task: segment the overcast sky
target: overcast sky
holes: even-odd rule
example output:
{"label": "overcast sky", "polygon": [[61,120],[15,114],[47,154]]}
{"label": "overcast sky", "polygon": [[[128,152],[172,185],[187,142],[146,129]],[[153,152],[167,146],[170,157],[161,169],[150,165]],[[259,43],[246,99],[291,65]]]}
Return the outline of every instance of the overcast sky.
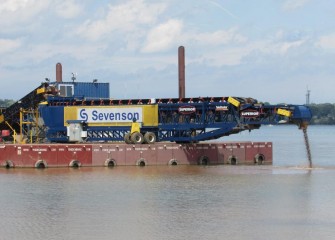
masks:
{"label": "overcast sky", "polygon": [[178,46],[185,45],[186,59],[186,97],[213,96],[232,96],[251,97],[273,103],[284,103],[305,104],[307,87],[311,90],[311,103],[335,102],[335,1],[329,0],[137,0],[0,0],[0,98],[18,100],[41,83],[47,77],[55,82],[55,68],[57,61],[63,64],[63,81],[70,80],[72,71],[77,73],[77,81],[91,81],[96,78],[99,82],[110,82],[110,95],[114,98],[158,98],[178,96]]}

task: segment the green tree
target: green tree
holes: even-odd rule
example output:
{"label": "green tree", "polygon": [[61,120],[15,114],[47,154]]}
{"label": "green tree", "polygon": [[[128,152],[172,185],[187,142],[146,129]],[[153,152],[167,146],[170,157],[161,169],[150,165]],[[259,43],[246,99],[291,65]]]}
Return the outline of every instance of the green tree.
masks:
{"label": "green tree", "polygon": [[6,99],[0,99],[0,107],[3,108],[9,107],[11,105],[15,102],[14,100]]}

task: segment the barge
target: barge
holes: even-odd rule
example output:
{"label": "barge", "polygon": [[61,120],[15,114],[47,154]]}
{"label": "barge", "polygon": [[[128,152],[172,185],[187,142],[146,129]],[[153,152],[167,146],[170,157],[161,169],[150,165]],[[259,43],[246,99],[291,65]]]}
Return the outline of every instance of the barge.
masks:
{"label": "barge", "polygon": [[272,164],[272,142],[224,142],[220,143],[214,142],[212,143],[182,144],[170,143],[160,143],[140,145],[134,145],[122,143],[114,143],[110,144],[102,143],[88,144],[90,143],[80,144],[6,144],[0,145],[0,162],[2,167],[9,168],[17,167],[24,168],[69,167],[99,167],[130,166],[196,165],[211,165],[226,164],[235,165],[239,164],[246,165],[264,164],[268,165]]}
{"label": "barge", "polygon": [[131,166],[195,164],[201,165],[216,164],[272,164],[272,142],[212,142],[214,140],[244,131],[251,131],[267,124],[295,124],[305,130],[311,118],[311,111],[307,106],[290,104],[268,105],[249,97],[224,96],[214,97],[185,97],[184,47],[179,47],[179,98],[121,99],[112,99],[109,95],[109,83],[101,83],[95,79],[91,82],[78,82],[74,73],[70,82],[62,82],[62,64],[56,63],[56,81],[52,82],[48,79],[21,99],[0,113],[0,164],[4,167],[30,167],[43,168],[47,167],[116,166]]}

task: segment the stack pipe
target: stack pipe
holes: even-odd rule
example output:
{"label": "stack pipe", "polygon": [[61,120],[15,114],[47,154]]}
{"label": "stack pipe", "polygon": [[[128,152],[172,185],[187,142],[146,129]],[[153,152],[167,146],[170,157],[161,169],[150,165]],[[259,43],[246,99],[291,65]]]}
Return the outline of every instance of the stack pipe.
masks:
{"label": "stack pipe", "polygon": [[56,82],[62,82],[62,67],[61,63],[57,63],[56,66]]}
{"label": "stack pipe", "polygon": [[178,49],[178,63],[179,81],[179,99],[185,98],[185,48],[182,46],[181,45]]}

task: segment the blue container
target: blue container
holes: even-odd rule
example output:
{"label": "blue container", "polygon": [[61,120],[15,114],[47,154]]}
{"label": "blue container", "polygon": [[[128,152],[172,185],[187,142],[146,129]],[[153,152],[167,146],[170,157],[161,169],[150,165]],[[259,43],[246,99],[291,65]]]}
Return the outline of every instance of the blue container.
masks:
{"label": "blue container", "polygon": [[55,83],[60,94],[60,96],[65,97],[74,97],[90,99],[94,99],[109,98],[109,83],[79,82],[61,82],[59,83]]}

